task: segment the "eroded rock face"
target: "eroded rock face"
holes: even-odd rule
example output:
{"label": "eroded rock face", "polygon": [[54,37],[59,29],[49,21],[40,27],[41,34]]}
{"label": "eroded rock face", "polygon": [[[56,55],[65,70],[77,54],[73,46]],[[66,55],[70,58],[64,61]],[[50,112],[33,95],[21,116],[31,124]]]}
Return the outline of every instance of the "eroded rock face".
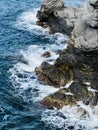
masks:
{"label": "eroded rock face", "polygon": [[[77,49],[72,47],[72,48],[65,51],[60,54],[59,58],[55,61],[54,65],[51,65],[46,62],[42,63],[42,64],[38,69],[37,67],[36,72],[40,80],[45,81],[43,82],[47,84],[56,87],[60,87],[58,88],[64,87],[69,83],[72,81],[74,82],[69,86],[69,88],[60,89],[59,91],[45,98],[44,99],[41,103],[44,105],[48,106],[48,108],[52,108],[55,107],[59,109],[60,108],[66,105],[71,105],[69,106],[76,105],[77,103],[77,101],[83,101],[86,105],[91,104],[89,105],[94,106],[97,104],[98,98],[98,54],[88,53],[84,53]],[[94,89],[94,91],[90,91],[89,88]],[[70,93],[72,94],[67,94]]]}
{"label": "eroded rock face", "polygon": [[58,32],[63,33],[69,36],[70,36],[72,31],[74,27],[75,20],[77,19],[78,15],[78,9],[70,7],[70,8],[65,7],[63,2],[60,0],[44,0],[41,6],[41,8],[39,11],[38,10],[37,17],[39,21],[37,21],[37,24],[43,27],[45,26],[43,25],[48,25],[47,27],[51,28],[50,29],[50,33],[54,33]]}
{"label": "eroded rock face", "polygon": [[64,3],[60,0],[43,0],[42,4],[41,5],[41,10],[39,11],[44,12],[46,12],[44,13],[50,14],[54,12],[54,11],[62,8],[63,6],[64,8]]}
{"label": "eroded rock face", "polygon": [[[44,81],[47,84],[60,88],[60,90],[57,92],[45,98],[44,99],[41,103],[51,108],[55,107],[59,109],[60,108],[66,105],[70,105],[71,106],[77,104],[77,101],[83,101],[86,105],[90,104],[92,107],[96,105],[97,105],[98,99],[98,0],[87,0],[86,4],[84,5],[83,9],[80,9],[79,14],[75,13],[78,10],[76,9],[72,12],[73,9],[67,8],[62,6],[62,8],[61,9],[53,10],[52,15],[47,15],[47,18],[46,18],[48,26],[52,29],[57,31],[58,30],[63,33],[64,31],[66,35],[68,32],[66,33],[66,29],[71,29],[69,28],[73,26],[74,30],[68,31],[72,33],[71,37],[68,43],[67,49],[60,53],[60,55],[55,62],[54,65],[50,65],[49,63],[45,62],[38,68],[35,70],[40,80]],[[73,81],[73,83],[67,88],[61,89],[62,86],[63,87],[71,81]],[[44,20],[44,18],[42,22],[46,22]],[[71,20],[71,22],[68,21]],[[63,31],[62,30],[64,27]]]}
{"label": "eroded rock face", "polygon": [[83,51],[94,51],[98,50],[98,0],[89,0],[85,5],[82,11],[80,16],[79,16],[77,21],[76,21],[74,30],[72,36],[74,46],[79,49]]}

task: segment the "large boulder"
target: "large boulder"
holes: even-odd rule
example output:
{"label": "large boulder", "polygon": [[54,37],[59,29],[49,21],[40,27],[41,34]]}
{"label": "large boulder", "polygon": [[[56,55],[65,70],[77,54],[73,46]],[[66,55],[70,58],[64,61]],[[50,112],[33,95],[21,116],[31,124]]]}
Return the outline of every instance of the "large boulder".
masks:
{"label": "large boulder", "polygon": [[61,59],[60,62],[55,63],[55,65],[50,65],[46,62],[43,62],[39,68],[35,68],[37,69],[35,70],[37,75],[38,75],[39,79],[40,79],[46,83],[47,84],[52,85],[56,87],[59,87],[64,86],[68,83],[73,80],[73,71],[74,63],[70,64],[71,63],[71,59],[72,59],[73,60],[74,60],[73,57],[69,56],[67,57],[66,58],[66,64],[64,61],[63,63]]}

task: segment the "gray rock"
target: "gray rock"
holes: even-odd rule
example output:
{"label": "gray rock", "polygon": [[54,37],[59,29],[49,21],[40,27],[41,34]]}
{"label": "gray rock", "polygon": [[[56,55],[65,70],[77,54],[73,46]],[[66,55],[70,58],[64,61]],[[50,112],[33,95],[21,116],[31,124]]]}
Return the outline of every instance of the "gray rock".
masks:
{"label": "gray rock", "polygon": [[62,8],[64,9],[54,11],[54,16],[57,17],[58,17],[65,20],[66,22],[67,27],[74,27],[74,24],[76,20],[78,17],[78,9],[71,7],[67,8]]}
{"label": "gray rock", "polygon": [[[90,1],[92,0],[89,0],[84,6],[83,10],[81,11],[81,15],[79,16],[77,21],[76,21],[74,30],[72,34],[73,43],[75,47],[83,51],[93,51],[98,50],[98,8],[94,8],[94,5],[96,5],[96,1],[98,2],[98,0]],[[92,5],[93,3],[93,7]]]}

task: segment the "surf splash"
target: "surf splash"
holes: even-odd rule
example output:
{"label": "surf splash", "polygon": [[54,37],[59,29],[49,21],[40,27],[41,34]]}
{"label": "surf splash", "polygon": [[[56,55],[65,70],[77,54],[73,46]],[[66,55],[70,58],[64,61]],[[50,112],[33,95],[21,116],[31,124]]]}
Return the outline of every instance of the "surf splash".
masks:
{"label": "surf splash", "polygon": [[98,130],[98,106],[97,106],[92,109],[88,104],[88,106],[83,104],[82,102],[79,102],[79,106],[78,107],[76,106],[72,107],[66,106],[59,110],[56,109],[52,110],[48,110],[48,109],[43,112],[42,116],[42,120],[45,124],[46,128],[48,128],[48,127],[52,130],[52,129],[55,130],[59,129],[62,130]]}
{"label": "surf splash", "polygon": [[[40,35],[45,37],[42,37],[44,42],[42,43],[44,44],[40,44],[40,40],[38,44],[34,43],[32,43],[33,45],[28,46],[28,48],[27,49],[23,51],[22,49],[19,53],[19,55],[20,59],[18,63],[14,65],[14,67],[9,70],[10,76],[11,74],[10,78],[15,88],[20,88],[20,93],[21,93],[25,90],[31,88],[32,90],[32,100],[37,101],[41,100],[46,96],[57,91],[59,89],[46,85],[38,80],[34,72],[35,68],[39,66],[40,66],[43,61],[46,61],[52,64],[53,64],[55,60],[55,59],[60,55],[56,54],[56,50],[59,50],[59,47],[61,51],[62,50],[66,47],[65,42],[67,39],[68,38],[63,35],[58,33],[54,35],[50,35],[48,29],[44,29],[44,30],[40,27],[36,25],[36,14],[38,9],[33,9],[35,10],[32,10],[25,12],[18,17],[16,22],[14,23],[15,25],[18,29],[26,30],[35,35]],[[49,51],[51,53],[51,57],[47,58],[41,56],[45,51]],[[49,41],[53,42],[51,43],[51,45]],[[33,17],[33,21],[32,19]]]}

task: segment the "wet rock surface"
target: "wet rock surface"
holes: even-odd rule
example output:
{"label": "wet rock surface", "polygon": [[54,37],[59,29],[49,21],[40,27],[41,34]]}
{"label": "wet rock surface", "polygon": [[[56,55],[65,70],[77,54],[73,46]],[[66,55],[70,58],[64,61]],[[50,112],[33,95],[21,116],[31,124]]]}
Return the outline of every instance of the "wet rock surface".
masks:
{"label": "wet rock surface", "polygon": [[[57,10],[57,7],[48,14],[44,11],[40,10],[40,14],[38,11],[38,17],[41,22],[47,22],[47,25],[51,28],[53,32],[57,32],[53,30],[58,28],[58,32],[62,32],[70,36],[70,38],[68,42],[68,45],[66,49],[60,53],[59,57],[56,60],[53,65],[50,65],[50,64],[46,62],[42,63],[40,67],[35,69],[35,71],[41,81],[42,80],[46,84],[52,85],[52,86],[60,88],[59,91],[45,98],[41,102],[42,104],[48,106],[46,107],[54,109],[53,108],[55,107],[59,109],[66,105],[68,105],[72,106],[77,104],[77,101],[82,101],[87,105],[93,106],[97,105],[98,99],[98,0],[87,0],[86,3],[82,9],[71,9],[64,6],[63,3]],[[69,24],[66,24],[67,18],[69,18],[73,24],[74,25],[72,25],[67,22]],[[47,16],[46,18],[43,16],[42,18],[41,16],[43,13],[48,15]],[[71,83],[67,89],[66,85],[71,82],[72,80],[72,85]],[[63,31],[60,31],[59,28],[62,29],[63,26]],[[51,8],[49,5],[48,9]],[[78,14],[77,10],[79,10]],[[72,27],[71,31],[70,27]],[[44,17],[45,21],[43,18]],[[66,32],[67,29],[67,34]]]}
{"label": "wet rock surface", "polygon": [[45,57],[46,58],[51,57],[51,53],[48,51],[44,52],[41,56],[41,57]]}

